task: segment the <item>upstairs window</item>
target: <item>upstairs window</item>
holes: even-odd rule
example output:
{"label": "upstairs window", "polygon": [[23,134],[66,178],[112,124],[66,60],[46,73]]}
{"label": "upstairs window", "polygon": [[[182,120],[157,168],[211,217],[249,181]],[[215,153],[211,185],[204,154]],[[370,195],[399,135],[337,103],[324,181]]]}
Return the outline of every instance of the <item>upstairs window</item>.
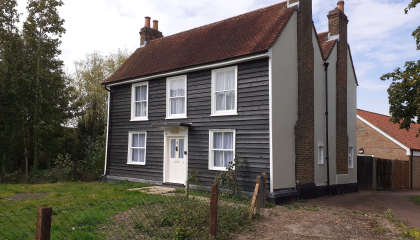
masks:
{"label": "upstairs window", "polygon": [[130,164],[145,165],[146,163],[146,145],[147,133],[145,132],[129,132],[129,140],[128,155],[128,159],[127,163]]}
{"label": "upstairs window", "polygon": [[135,121],[142,120],[148,120],[148,82],[144,82],[140,83],[132,84],[132,97],[131,116],[131,120]]}
{"label": "upstairs window", "polygon": [[209,135],[209,169],[216,170],[226,170],[226,168],[229,163],[234,161],[235,143],[235,130],[210,130]]}
{"label": "upstairs window", "polygon": [[348,168],[353,168],[353,147],[351,146],[349,147],[348,158]]}
{"label": "upstairs window", "polygon": [[186,94],[187,92],[187,88],[186,83],[187,77],[185,74],[184,76],[180,76],[169,78],[167,80],[167,118],[187,118],[186,112],[187,108],[187,98]]}
{"label": "upstairs window", "polygon": [[212,116],[223,115],[237,115],[237,66],[220,69],[212,70]]}

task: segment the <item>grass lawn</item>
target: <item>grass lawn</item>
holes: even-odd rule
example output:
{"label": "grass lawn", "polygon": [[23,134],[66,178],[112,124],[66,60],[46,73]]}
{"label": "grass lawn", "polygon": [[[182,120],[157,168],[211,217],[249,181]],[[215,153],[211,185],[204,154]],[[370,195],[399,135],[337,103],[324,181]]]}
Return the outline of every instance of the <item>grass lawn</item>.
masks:
{"label": "grass lawn", "polygon": [[415,203],[420,205],[420,195],[416,195],[418,196],[411,196],[410,199],[412,201]]}
{"label": "grass lawn", "polygon": [[[128,188],[139,188],[149,186],[148,184],[137,184],[125,182],[120,184],[112,184],[93,182],[64,182],[62,183],[40,184],[35,185],[19,184],[0,184],[0,211],[4,213],[10,210],[35,209],[39,206],[45,206],[58,207],[67,206],[73,204],[86,204],[93,201],[112,199],[118,199],[138,196],[143,194],[137,191],[127,191]],[[48,195],[38,198],[29,198],[18,200],[8,200],[7,198],[20,193],[48,193]]]}
{"label": "grass lawn", "polygon": [[[51,233],[51,239],[129,239],[134,238],[172,239],[201,238],[208,235],[209,202],[201,198],[187,199],[184,195],[168,196],[154,195],[133,191],[129,191],[125,189],[151,186],[146,184],[136,184],[125,182],[114,184],[109,184],[93,182],[68,182],[62,183],[31,185],[0,185],[0,239],[34,239],[35,235],[36,210],[38,206],[51,206],[53,210]],[[225,199],[224,195],[219,195],[220,199],[227,200],[219,202],[218,221],[218,239],[228,239],[231,233],[247,227],[248,222],[249,206],[245,199]],[[203,196],[208,194],[198,192],[191,194]]]}

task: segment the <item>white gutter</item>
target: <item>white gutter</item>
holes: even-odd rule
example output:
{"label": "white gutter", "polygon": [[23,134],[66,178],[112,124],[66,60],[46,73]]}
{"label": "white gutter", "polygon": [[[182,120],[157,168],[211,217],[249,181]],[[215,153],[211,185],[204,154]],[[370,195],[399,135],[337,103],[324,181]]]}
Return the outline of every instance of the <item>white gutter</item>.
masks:
{"label": "white gutter", "polygon": [[167,73],[158,74],[146,77],[133,79],[115,83],[106,84],[104,85],[110,86],[110,87],[129,83],[138,82],[144,81],[156,78],[171,76],[172,76],[189,72],[207,69],[210,69],[238,63],[264,58],[268,57],[268,53],[262,53],[264,54],[260,54],[247,57],[240,58],[228,61],[217,63],[205,65],[197,67],[194,67],[176,71],[169,72]]}
{"label": "white gutter", "polygon": [[272,130],[273,125],[272,124],[273,113],[272,86],[272,49],[270,48],[267,54],[269,57],[269,137],[270,157],[270,193],[273,193],[274,176],[273,172],[273,128]]}
{"label": "white gutter", "polygon": [[401,147],[402,148],[406,150],[406,155],[408,156],[412,155],[411,154],[410,148],[400,142],[394,138],[384,132],[380,129],[363,118],[361,116],[357,115],[358,120],[359,119],[366,124],[383,135],[390,140]]}
{"label": "white gutter", "polygon": [[107,163],[108,154],[107,156],[108,151],[108,147],[109,131],[109,120],[110,104],[110,92],[108,92],[108,103],[107,120],[107,130],[106,141],[105,158],[104,171],[104,175],[106,175]]}

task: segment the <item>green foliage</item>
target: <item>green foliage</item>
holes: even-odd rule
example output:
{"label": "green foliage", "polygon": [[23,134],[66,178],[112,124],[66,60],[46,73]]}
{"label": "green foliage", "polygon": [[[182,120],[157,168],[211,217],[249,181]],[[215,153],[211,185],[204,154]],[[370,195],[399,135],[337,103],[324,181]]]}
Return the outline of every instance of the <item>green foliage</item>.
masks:
{"label": "green foliage", "polygon": [[414,202],[415,203],[420,205],[420,195],[416,195],[418,196],[410,196],[410,200]]}
{"label": "green foliage", "polygon": [[214,183],[218,184],[221,188],[225,188],[227,190],[226,194],[234,193],[232,194],[234,195],[238,195],[240,191],[240,188],[238,180],[239,171],[241,163],[241,162],[239,158],[240,153],[235,153],[235,157],[233,161],[228,162],[226,169],[226,171],[222,171],[218,174],[217,174],[215,178]]}
{"label": "green foliage", "polygon": [[[400,129],[410,130],[410,123],[415,123],[420,124],[420,60],[416,61],[407,61],[405,64],[405,69],[397,68],[392,72],[383,75],[379,78],[384,81],[389,80],[393,81],[388,89],[389,100],[391,117],[390,121],[399,124]],[[416,41],[417,50],[420,50],[420,25],[412,34]],[[407,8],[405,8],[405,13],[407,14],[409,10],[416,7],[420,2],[420,0],[412,0],[409,4]],[[417,132],[417,137],[420,135]]]}
{"label": "green foliage", "polygon": [[[384,74],[381,78],[381,80],[393,80],[388,90],[390,107],[391,121],[395,123],[399,123],[401,129],[410,129],[410,124],[415,122],[420,123],[420,60],[416,62],[410,61],[406,62],[404,71],[398,68],[393,71],[395,72]],[[416,117],[418,121],[415,121]]]}
{"label": "green foliage", "polygon": [[392,210],[390,209],[385,212],[385,218],[389,219],[401,232],[403,237],[406,237],[410,239],[416,240],[420,240],[420,229],[416,228],[412,228],[405,226],[405,224],[398,219],[392,214]]}
{"label": "green foliage", "polygon": [[188,175],[188,179],[189,183],[194,185],[197,188],[201,187],[202,184],[201,183],[199,179],[199,172],[195,166],[193,166],[193,168],[189,171]]}

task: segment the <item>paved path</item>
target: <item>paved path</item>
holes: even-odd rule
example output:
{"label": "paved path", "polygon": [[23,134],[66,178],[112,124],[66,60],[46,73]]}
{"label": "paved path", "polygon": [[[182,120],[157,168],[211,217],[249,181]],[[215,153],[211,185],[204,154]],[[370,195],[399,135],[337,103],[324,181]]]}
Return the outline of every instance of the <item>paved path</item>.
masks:
{"label": "paved path", "polygon": [[343,208],[350,210],[358,210],[374,212],[382,214],[388,209],[392,209],[392,213],[410,227],[416,228],[420,228],[420,205],[416,204],[409,200],[409,197],[413,195],[420,195],[420,190],[388,191],[378,191],[360,190],[360,193],[354,193],[314,199],[309,200],[308,203],[320,206]]}

